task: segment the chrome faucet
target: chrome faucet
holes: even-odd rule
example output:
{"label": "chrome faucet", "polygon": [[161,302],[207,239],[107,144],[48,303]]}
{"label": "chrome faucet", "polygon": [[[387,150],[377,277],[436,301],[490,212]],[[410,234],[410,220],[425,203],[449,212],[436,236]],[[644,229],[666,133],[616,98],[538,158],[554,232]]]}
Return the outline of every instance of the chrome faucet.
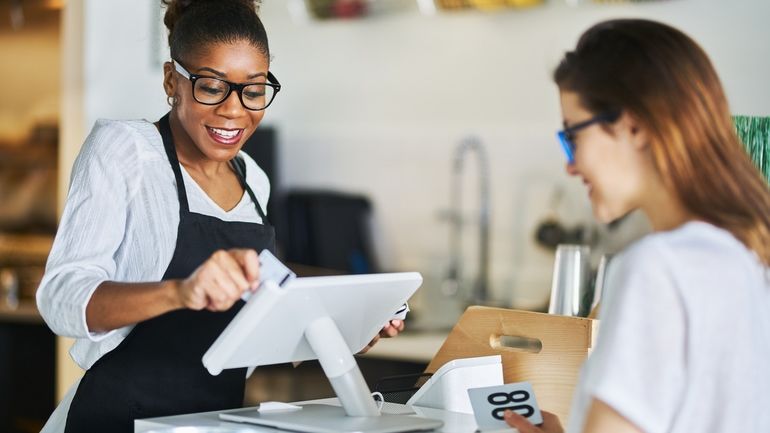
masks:
{"label": "chrome faucet", "polygon": [[446,279],[442,288],[445,295],[453,295],[459,292],[462,267],[461,237],[463,225],[463,220],[461,212],[461,179],[466,155],[471,152],[475,152],[479,170],[480,199],[478,213],[479,237],[479,253],[478,274],[473,284],[469,300],[472,304],[486,304],[489,300],[489,246],[490,207],[489,168],[488,156],[479,138],[474,136],[470,136],[463,139],[456,148],[452,168],[452,174],[450,196],[451,208],[449,216],[451,228],[450,233],[450,261]]}

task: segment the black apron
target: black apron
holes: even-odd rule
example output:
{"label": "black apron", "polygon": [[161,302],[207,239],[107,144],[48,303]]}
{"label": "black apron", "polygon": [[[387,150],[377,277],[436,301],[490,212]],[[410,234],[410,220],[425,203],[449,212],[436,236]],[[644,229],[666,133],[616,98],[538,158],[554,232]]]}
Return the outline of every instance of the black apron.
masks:
{"label": "black apron", "polygon": [[[225,370],[218,376],[211,376],[201,363],[202,356],[244,304],[240,299],[232,308],[225,312],[177,310],[137,324],[119,346],[103,356],[86,372],[79,385],[69,410],[65,433],[132,433],[134,419],[236,408],[243,405],[246,368]],[[163,279],[185,279],[217,250],[231,248],[274,249],[275,235],[252,191],[245,182],[245,165],[239,157],[231,161],[242,185],[253,201],[264,224],[237,222],[226,222],[214,217],[190,212],[181,171],[172,137],[167,113],[159,122],[164,147],[175,176],[180,206],[180,216],[176,247]]]}

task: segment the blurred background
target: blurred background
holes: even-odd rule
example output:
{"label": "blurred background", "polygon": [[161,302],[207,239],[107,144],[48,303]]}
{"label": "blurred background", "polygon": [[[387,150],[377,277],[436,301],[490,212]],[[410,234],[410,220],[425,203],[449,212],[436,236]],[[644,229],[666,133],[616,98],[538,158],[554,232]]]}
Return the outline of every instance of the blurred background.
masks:
{"label": "blurred background", "polygon": [[[273,72],[284,86],[246,149],[266,170],[274,187],[268,215],[278,228],[280,256],[301,275],[316,275],[419,270],[425,282],[410,304],[409,331],[398,347],[385,344],[360,360],[368,381],[390,373],[421,371],[466,306],[480,304],[544,311],[548,303],[556,244],[589,244],[594,264],[601,255],[615,252],[649,230],[642,217],[633,215],[609,225],[596,225],[582,184],[564,173],[564,159],[554,133],[561,125],[557,90],[551,80],[552,69],[585,29],[603,19],[623,17],[651,18],[679,27],[702,45],[717,68],[735,114],[767,116],[770,112],[770,50],[770,3],[766,0],[678,0],[602,2],[567,0],[263,0],[260,13],[270,39]],[[159,0],[0,0],[0,46],[4,75],[0,82],[0,329],[0,431],[35,431],[80,372],[68,362],[68,340],[53,338],[36,313],[34,295],[56,227],[57,214],[65,199],[71,165],[85,137],[97,118],[156,120],[168,110],[160,72],[168,54]],[[328,387],[309,364],[282,376],[279,371],[261,367],[252,379],[247,402],[268,398],[289,400],[325,394]]]}

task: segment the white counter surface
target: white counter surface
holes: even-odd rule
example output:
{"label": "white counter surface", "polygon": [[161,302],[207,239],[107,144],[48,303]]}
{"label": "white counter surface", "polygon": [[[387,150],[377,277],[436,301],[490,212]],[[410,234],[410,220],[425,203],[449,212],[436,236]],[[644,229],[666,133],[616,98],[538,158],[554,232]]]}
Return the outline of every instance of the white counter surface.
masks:
{"label": "white counter surface", "polygon": [[[170,432],[172,428],[181,427],[216,428],[218,432],[247,433],[279,433],[283,431],[272,428],[253,425],[221,421],[218,417],[219,412],[206,412],[203,413],[146,419],[135,421],[135,433]],[[419,416],[444,421],[444,427],[433,432],[450,433],[472,433],[476,430],[477,426],[473,415],[426,408],[414,408]],[[326,404],[338,406],[339,404],[336,398],[317,400],[303,403],[311,403]],[[391,404],[400,408],[406,408],[406,406]]]}
{"label": "white counter surface", "polygon": [[[398,361],[429,363],[448,335],[448,331],[442,332],[406,332],[394,338],[381,339],[368,353],[359,356]],[[176,427],[201,427],[216,428],[220,431],[239,433],[253,432],[278,433],[282,431],[267,427],[221,421],[218,417],[219,412],[207,412],[195,414],[139,420],[135,421],[135,433],[161,432]],[[470,433],[475,431],[477,425],[472,415],[458,413],[426,408],[416,408],[421,416],[442,420],[445,424],[443,428],[436,432],[453,433]],[[311,403],[339,405],[336,398],[315,400]]]}

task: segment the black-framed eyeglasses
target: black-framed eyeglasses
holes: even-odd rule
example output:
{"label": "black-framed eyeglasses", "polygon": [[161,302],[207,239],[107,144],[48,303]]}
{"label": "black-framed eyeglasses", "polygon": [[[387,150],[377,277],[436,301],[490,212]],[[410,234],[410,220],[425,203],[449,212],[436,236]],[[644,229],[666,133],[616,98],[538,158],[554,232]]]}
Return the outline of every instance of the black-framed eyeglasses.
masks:
{"label": "black-framed eyeglasses", "polygon": [[276,78],[270,71],[267,75],[267,82],[243,83],[234,83],[218,78],[193,74],[189,73],[178,61],[173,60],[175,70],[181,75],[191,81],[194,99],[198,102],[205,105],[216,105],[227,99],[231,93],[235,90],[243,107],[252,111],[262,111],[270,105],[282,87]]}
{"label": "black-framed eyeglasses", "polygon": [[616,121],[620,116],[619,110],[614,112],[602,113],[589,119],[563,129],[557,132],[557,136],[570,164],[574,163],[575,146],[574,141],[575,133],[578,131],[596,123],[611,123]]}

